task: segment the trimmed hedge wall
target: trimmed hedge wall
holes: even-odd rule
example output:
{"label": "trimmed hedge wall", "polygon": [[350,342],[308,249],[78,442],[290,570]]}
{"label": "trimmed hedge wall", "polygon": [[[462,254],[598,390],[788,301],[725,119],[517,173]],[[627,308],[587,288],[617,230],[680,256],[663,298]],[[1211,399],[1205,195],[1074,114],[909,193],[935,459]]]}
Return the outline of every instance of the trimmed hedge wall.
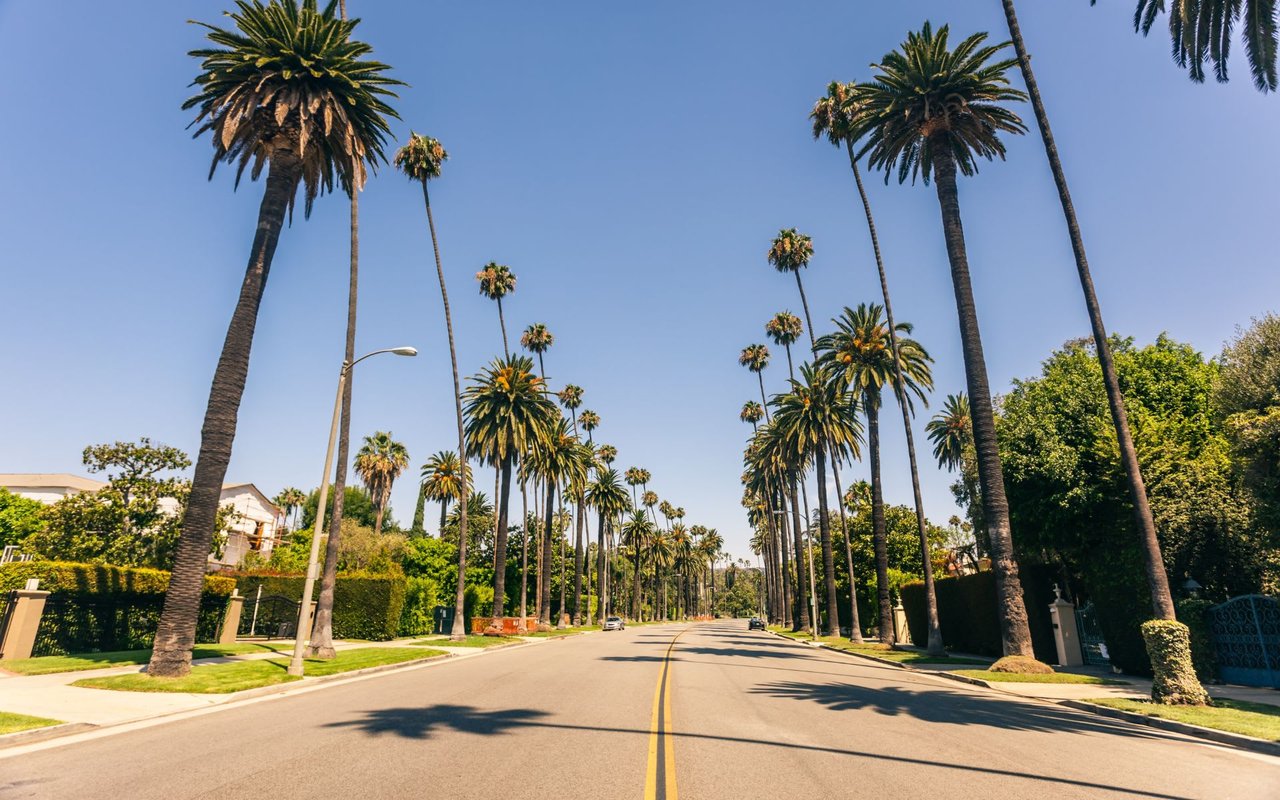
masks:
{"label": "trimmed hedge wall", "polygon": [[[0,565],[0,594],[23,588],[29,578],[38,578],[43,591],[88,594],[163,594],[167,590],[170,572],[161,570],[100,564],[34,560]],[[222,576],[205,576],[204,595],[229,597],[236,584],[234,579]]]}
{"label": "trimmed hedge wall", "polygon": [[[383,641],[395,638],[399,632],[406,594],[406,579],[399,575],[378,575],[362,573],[339,574],[335,587],[333,623],[333,637],[339,639],[359,639]],[[240,594],[251,600],[261,585],[263,595],[280,595],[296,601],[301,599],[305,576],[243,573],[235,576]],[[317,581],[316,597],[320,591]]]}
{"label": "trimmed hedge wall", "polygon": [[[1003,655],[997,607],[994,573],[988,571],[955,578],[940,578],[936,582],[939,618],[944,644],[948,649],[998,658]],[[1042,565],[1020,565],[1020,572],[1035,658],[1046,663],[1056,663],[1057,658],[1049,607],[1054,598],[1052,586],[1055,581],[1055,569]],[[927,625],[923,582],[915,582],[902,586],[901,597],[913,643],[927,642]]]}

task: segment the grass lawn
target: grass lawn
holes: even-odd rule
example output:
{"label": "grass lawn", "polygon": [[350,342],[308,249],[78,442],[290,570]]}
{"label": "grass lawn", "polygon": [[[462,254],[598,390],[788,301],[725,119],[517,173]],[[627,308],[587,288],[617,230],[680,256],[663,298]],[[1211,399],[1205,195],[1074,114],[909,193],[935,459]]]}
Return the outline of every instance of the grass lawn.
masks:
{"label": "grass lawn", "polygon": [[408,643],[414,646],[427,646],[481,648],[486,648],[515,643],[521,640],[514,637],[492,637],[477,635],[472,635],[459,642],[452,641],[447,637],[438,637],[418,640]]}
{"label": "grass lawn", "polygon": [[[49,656],[5,661],[0,669],[23,675],[36,675],[144,664],[150,660],[151,650],[135,650],[77,654],[65,656]],[[237,643],[228,645],[197,645],[192,652],[194,659],[267,652],[286,652],[292,649],[292,642]]]}
{"label": "grass lawn", "polygon": [[1022,674],[999,672],[993,672],[989,670],[953,670],[956,674],[992,682],[1032,683],[1079,684],[1112,685],[1130,685],[1127,681],[1069,673],[1029,674]]}
{"label": "grass lawn", "polygon": [[7,712],[0,712],[0,735],[14,733],[27,730],[61,724],[59,720],[48,719]]}
{"label": "grass lawn", "polygon": [[[265,659],[194,667],[189,675],[176,679],[152,677],[142,673],[83,679],[71,685],[80,687],[127,691],[205,693],[227,693],[298,680],[286,673],[288,661],[284,659]],[[305,659],[304,674],[309,677],[329,675],[375,666],[416,660],[444,654],[439,650],[393,647],[371,647],[341,651],[331,660]]]}
{"label": "grass lawn", "polygon": [[1216,698],[1212,707],[1178,706],[1156,704],[1147,700],[1107,698],[1087,700],[1087,702],[1112,708],[1244,735],[1266,740],[1280,742],[1280,706]]}
{"label": "grass lawn", "polygon": [[819,640],[831,648],[858,654],[871,656],[903,664],[941,664],[964,665],[988,665],[989,661],[971,658],[947,656],[937,657],[922,653],[886,648],[869,643],[860,645],[852,643],[847,639],[823,637]]}

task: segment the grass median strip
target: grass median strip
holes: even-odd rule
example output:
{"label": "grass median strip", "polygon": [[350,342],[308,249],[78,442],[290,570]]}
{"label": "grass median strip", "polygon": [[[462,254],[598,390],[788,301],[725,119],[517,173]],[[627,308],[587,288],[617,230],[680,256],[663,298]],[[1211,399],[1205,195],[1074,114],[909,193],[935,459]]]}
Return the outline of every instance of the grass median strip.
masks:
{"label": "grass median strip", "polygon": [[[145,664],[150,660],[151,649],[74,654],[61,656],[46,656],[6,661],[0,669],[22,675],[37,675]],[[226,645],[197,645],[193,652],[193,659],[200,659],[257,653],[286,652],[292,648],[292,642],[262,643],[238,643]]]}
{"label": "grass median strip", "polygon": [[417,640],[408,644],[412,646],[482,648],[487,648],[517,643],[521,640],[514,637],[494,637],[474,635],[459,641],[452,641],[447,637],[440,637]]}
{"label": "grass median strip", "polygon": [[870,643],[856,644],[842,638],[825,637],[820,639],[827,647],[857,654],[870,656],[904,664],[943,664],[966,665],[988,665],[989,661],[956,656],[931,656],[926,653],[888,648],[884,646]]}
{"label": "grass median strip", "polygon": [[991,682],[1058,684],[1131,685],[1127,681],[1070,673],[1059,672],[1044,674],[1034,674],[995,672],[988,670],[953,670],[955,674]]}
{"label": "grass median strip", "polygon": [[[262,659],[222,664],[195,666],[187,676],[180,678],[161,678],[138,673],[83,679],[70,685],[79,687],[125,691],[195,693],[228,693],[299,680],[287,674],[288,659]],[[424,648],[372,647],[339,651],[336,657],[329,660],[307,659],[303,662],[306,677],[323,676],[372,667],[418,660],[444,654],[443,651]]]}
{"label": "grass median strip", "polygon": [[1144,715],[1243,735],[1280,743],[1280,706],[1219,698],[1214,698],[1212,706],[1182,706],[1157,704],[1147,700],[1114,698],[1088,699],[1088,703]]}
{"label": "grass median strip", "polygon": [[0,735],[14,733],[44,727],[62,724],[60,720],[49,719],[8,712],[0,712]]}

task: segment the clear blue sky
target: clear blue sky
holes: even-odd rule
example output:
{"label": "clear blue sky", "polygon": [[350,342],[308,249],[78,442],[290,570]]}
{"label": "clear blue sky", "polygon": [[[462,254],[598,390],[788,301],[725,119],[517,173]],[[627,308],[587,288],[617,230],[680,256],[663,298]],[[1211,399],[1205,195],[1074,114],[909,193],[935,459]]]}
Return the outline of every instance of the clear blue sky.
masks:
{"label": "clear blue sky", "polygon": [[[410,87],[401,92],[397,141],[412,128],[439,137],[453,156],[433,191],[465,373],[472,374],[501,349],[495,307],[478,295],[472,275],[487,260],[510,264],[520,280],[506,311],[512,332],[541,320],[557,335],[546,366],[554,383],[579,382],[603,422],[596,439],[619,446],[619,466],[647,466],[658,492],[725,535],[731,553],[748,554],[738,480],[745,433],[737,410],[758,391],[735,357],[779,309],[800,310],[793,281],[771,271],[763,255],[778,228],[795,226],[813,236],[817,253],[805,277],[817,320],[878,295],[865,229],[842,154],[810,139],[806,113],[829,79],[866,79],[869,65],[927,18],[966,33],[1004,28],[999,2],[779,3],[393,3],[351,1],[360,34]],[[190,138],[182,110],[202,33],[186,19],[217,21],[226,2],[52,4],[33,0],[0,1],[0,135],[2,338],[6,345],[0,408],[0,471],[82,471],[78,454],[87,443],[149,436],[195,453],[212,371],[242,274],[262,187],[247,182],[234,194],[229,170],[206,182],[211,144]],[[1256,93],[1241,62],[1230,85],[1193,85],[1170,61],[1165,33],[1144,41],[1130,30],[1131,0],[1100,4],[1023,2],[1023,24],[1074,191],[1109,328],[1147,342],[1163,331],[1215,354],[1237,325],[1280,306],[1275,245],[1280,99]],[[229,480],[255,482],[265,491],[317,485],[345,330],[347,203],[334,195],[284,232],[264,300]],[[453,443],[448,358],[420,191],[386,168],[363,193],[360,351],[409,342],[423,351],[416,361],[383,357],[358,367],[353,421],[356,437],[387,428],[408,445],[415,465]],[[1088,330],[1057,202],[1037,138],[1011,140],[1008,158],[962,184],[962,201],[993,388],[1035,373],[1052,348]],[[936,357],[938,394],[961,390],[964,375],[935,197],[929,188],[871,183],[898,313]],[[900,430],[885,425],[886,496],[896,503],[911,499]],[[925,466],[926,510],[938,522],[953,513],[948,476]],[[397,519],[411,516],[415,481],[405,479],[393,493]],[[784,385],[781,358],[765,376],[773,391]]]}

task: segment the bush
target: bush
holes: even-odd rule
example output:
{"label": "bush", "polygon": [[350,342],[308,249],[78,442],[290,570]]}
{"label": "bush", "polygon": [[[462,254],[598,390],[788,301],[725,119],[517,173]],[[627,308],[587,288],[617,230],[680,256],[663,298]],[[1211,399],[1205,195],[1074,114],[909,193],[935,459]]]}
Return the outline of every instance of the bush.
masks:
{"label": "bush", "polygon": [[1204,598],[1186,598],[1175,602],[1178,620],[1185,624],[1189,630],[1192,661],[1198,678],[1203,682],[1211,682],[1217,679],[1216,653],[1212,640],[1208,611],[1214,604]]}
{"label": "bush", "polygon": [[1156,702],[1169,705],[1204,705],[1209,703],[1208,695],[1196,678],[1191,654],[1190,633],[1187,626],[1177,621],[1156,619],[1143,623],[1141,629],[1154,673],[1151,698]]}
{"label": "bush", "polygon": [[[168,571],[146,568],[54,561],[34,560],[0,565],[0,593],[23,588],[29,578],[39,578],[39,588],[44,591],[89,594],[127,593],[132,594],[162,594],[166,592],[170,575]],[[225,597],[230,596],[236,585],[235,579],[213,575],[205,577],[204,594]]]}
{"label": "bush", "polygon": [[990,672],[996,672],[1018,674],[1051,674],[1055,671],[1046,664],[1033,658],[1015,655],[1002,657],[990,666]]}
{"label": "bush", "polygon": [[[997,608],[994,573],[988,571],[955,578],[941,578],[935,582],[940,626],[945,647],[952,650],[999,658],[1004,655]],[[1041,565],[1023,565],[1020,570],[1024,602],[1027,608],[1035,658],[1046,663],[1054,663],[1057,658],[1052,626],[1048,608],[1053,599],[1052,586],[1055,577],[1052,568]],[[902,586],[901,599],[907,616],[912,642],[927,642],[927,624],[923,582],[916,582]]]}
{"label": "bush", "polygon": [[398,631],[400,636],[412,636],[430,633],[433,627],[433,615],[435,607],[440,604],[440,587],[435,580],[425,577],[407,577],[406,581],[405,598]]}
{"label": "bush", "polygon": [[[339,639],[359,639],[383,641],[395,638],[399,630],[405,601],[406,579],[399,575],[372,575],[361,573],[345,573],[338,576],[335,586],[333,617],[333,637]],[[253,597],[261,585],[263,595],[280,595],[296,601],[301,599],[305,578],[297,575],[243,574],[236,575],[242,596]]]}

